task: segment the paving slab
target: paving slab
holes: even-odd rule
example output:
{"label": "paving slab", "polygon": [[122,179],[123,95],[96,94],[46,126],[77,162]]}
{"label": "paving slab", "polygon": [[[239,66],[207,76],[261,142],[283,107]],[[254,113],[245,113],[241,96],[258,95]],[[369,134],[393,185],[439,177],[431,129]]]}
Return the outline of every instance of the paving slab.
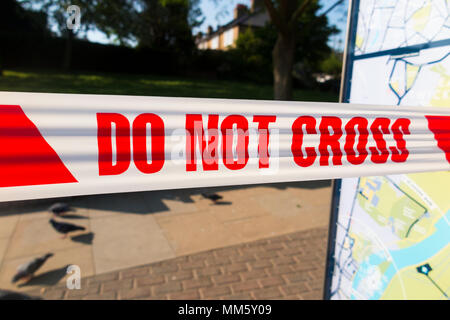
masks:
{"label": "paving slab", "polygon": [[217,219],[208,211],[199,212],[194,215],[180,215],[175,218],[161,215],[156,217],[158,223],[164,231],[164,233],[174,251],[177,256],[195,252],[203,251],[208,249],[235,244],[243,241],[240,237],[234,233],[230,233],[228,229],[221,224],[217,223]]}
{"label": "paving slab", "polygon": [[11,237],[11,236],[14,231],[16,225],[19,220],[20,216],[18,215],[2,215],[0,212],[0,239],[3,238],[7,238]]}
{"label": "paving slab", "polygon": [[175,255],[160,227],[156,222],[154,217],[150,215],[124,215],[100,219],[92,219],[91,223],[93,231],[95,229],[95,238],[93,242],[93,248],[96,273],[102,273],[133,266],[168,259],[174,257]]}
{"label": "paving slab", "polygon": [[[27,257],[42,253],[64,250],[76,247],[80,244],[70,239],[72,238],[61,239],[62,235],[54,230],[49,221],[50,216],[49,213],[42,213],[43,217],[22,216],[16,225],[14,233],[10,239],[10,243],[4,258],[7,260],[22,257]],[[86,232],[77,232],[74,236],[77,234],[81,234],[90,232],[90,225],[88,219],[80,219],[75,222],[71,219],[71,223],[86,227]],[[54,218],[59,221],[67,221],[64,219]]]}
{"label": "paving slab", "polygon": [[1,267],[6,250],[9,243],[9,238],[0,238],[0,267]]}

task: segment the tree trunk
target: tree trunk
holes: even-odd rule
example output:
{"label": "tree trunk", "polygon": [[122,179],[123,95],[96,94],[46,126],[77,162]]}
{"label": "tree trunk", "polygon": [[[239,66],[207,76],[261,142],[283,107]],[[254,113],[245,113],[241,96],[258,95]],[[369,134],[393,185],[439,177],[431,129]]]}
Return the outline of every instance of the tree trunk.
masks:
{"label": "tree trunk", "polygon": [[0,47],[0,76],[3,76],[3,59],[2,50]]}
{"label": "tree trunk", "polygon": [[274,76],[274,100],[292,100],[293,97],[292,92],[292,73],[294,64],[295,48],[295,37],[293,33],[286,35],[280,32],[279,33],[273,52]]}
{"label": "tree trunk", "polygon": [[74,35],[72,30],[68,29],[68,31],[66,39],[64,56],[63,63],[63,70],[65,71],[69,71],[71,66],[72,50],[72,46]]}

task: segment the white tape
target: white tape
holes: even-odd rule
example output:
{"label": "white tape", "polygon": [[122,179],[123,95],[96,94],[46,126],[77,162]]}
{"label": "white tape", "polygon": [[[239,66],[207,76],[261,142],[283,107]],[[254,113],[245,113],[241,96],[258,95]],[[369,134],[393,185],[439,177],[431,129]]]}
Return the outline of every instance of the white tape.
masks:
{"label": "white tape", "polygon": [[431,108],[403,108],[329,103],[320,103],[120,96],[21,93],[1,92],[0,97],[0,201],[7,201],[92,194],[231,185],[310,180],[429,171],[450,170],[450,110]]}

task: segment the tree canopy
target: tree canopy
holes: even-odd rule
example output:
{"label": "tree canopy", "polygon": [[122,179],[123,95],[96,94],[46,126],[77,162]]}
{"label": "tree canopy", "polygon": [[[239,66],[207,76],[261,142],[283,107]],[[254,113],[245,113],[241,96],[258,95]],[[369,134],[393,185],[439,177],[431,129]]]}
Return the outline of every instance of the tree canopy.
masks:
{"label": "tree canopy", "polygon": [[[311,82],[311,73],[322,71],[323,61],[329,57],[331,49],[328,45],[328,41],[329,37],[339,31],[334,27],[329,25],[327,17],[317,15],[321,8],[317,1],[312,1],[303,11],[301,15],[298,17],[299,21],[292,25],[292,33],[295,38],[295,46],[293,64],[293,74],[302,84],[306,85]],[[273,49],[276,44],[279,30],[273,21],[262,28],[248,29],[239,35],[236,45],[236,49],[247,63],[253,65],[262,72],[266,71],[273,68]]]}
{"label": "tree canopy", "polygon": [[42,11],[37,12],[24,9],[16,0],[2,0],[0,14],[0,33],[4,34],[9,33],[23,33],[40,34],[42,35],[49,34],[47,27],[47,14]]}
{"label": "tree canopy", "polygon": [[143,0],[139,2],[141,10],[137,14],[136,24],[132,27],[133,35],[136,39],[140,47],[145,47],[163,49],[193,50],[195,44],[192,33],[192,28],[202,23],[200,19],[201,13],[198,5],[200,0]]}
{"label": "tree canopy", "polygon": [[117,42],[121,44],[155,48],[172,48],[193,46],[192,28],[202,23],[199,5],[199,0],[32,0],[24,0],[20,2],[24,7],[31,8],[40,7],[40,11],[46,13],[50,19],[50,23],[56,27],[58,35],[65,36],[69,31],[66,25],[67,14],[66,10],[69,5],[77,5],[81,11],[81,25],[80,31],[87,31],[91,29],[98,29]]}

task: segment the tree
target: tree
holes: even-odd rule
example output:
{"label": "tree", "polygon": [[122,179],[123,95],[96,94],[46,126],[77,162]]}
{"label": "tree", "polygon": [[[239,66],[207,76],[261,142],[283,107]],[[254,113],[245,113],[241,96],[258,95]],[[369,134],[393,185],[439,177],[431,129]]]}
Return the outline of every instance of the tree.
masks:
{"label": "tree", "polygon": [[[40,5],[40,9],[48,14],[52,25],[56,27],[58,36],[64,37],[66,41],[63,63],[63,68],[67,71],[70,67],[73,40],[80,34],[89,30],[98,29],[117,42],[122,45],[137,45],[141,47],[148,47],[161,49],[186,48],[194,49],[194,42],[191,29],[201,23],[199,19],[201,12],[198,5],[199,0],[76,0],[23,0],[23,6]],[[70,5],[77,5],[81,12],[81,23],[79,28],[75,30],[67,28],[67,19],[69,15],[66,11]]]}
{"label": "tree", "polygon": [[42,35],[48,35],[49,33],[47,26],[47,15],[43,12],[38,12],[27,10],[21,6],[19,2],[15,0],[2,0],[0,3],[0,35],[14,34],[21,35],[25,34]]}
{"label": "tree", "polygon": [[40,11],[46,13],[48,17],[55,26],[57,26],[58,33],[62,36],[66,38],[66,42],[62,66],[64,70],[68,70],[70,66],[72,48],[72,44],[74,36],[74,31],[67,28],[66,23],[66,10],[68,6],[72,4],[80,6],[80,8],[83,8],[83,13],[87,7],[83,5],[83,1],[57,0],[38,0],[34,1],[26,0],[21,2],[22,6],[31,10],[33,7],[33,5],[40,5]]}
{"label": "tree", "polygon": [[200,0],[136,0],[129,4],[130,0],[115,0],[116,4],[111,6],[110,0],[100,2],[96,9],[104,14],[95,18],[95,26],[109,36],[115,37],[120,44],[127,44],[131,43],[141,48],[155,48],[159,50],[171,49],[182,50],[189,47],[191,50],[194,45],[194,42],[191,29],[203,23],[200,19],[202,15],[199,5]]}
{"label": "tree", "polygon": [[[290,79],[292,86],[292,75],[297,79],[297,83],[307,87],[312,86],[315,81],[311,75],[316,72],[321,72],[321,67],[322,61],[326,59],[331,52],[331,48],[327,45],[329,37],[337,31],[336,27],[329,26],[327,17],[323,15],[319,16],[316,14],[321,7],[316,3],[311,3],[301,16],[301,21],[297,25],[294,36],[295,45],[293,51],[293,57],[289,60],[293,61],[291,69],[287,73]],[[261,73],[266,74],[267,67],[271,69],[271,77],[275,78],[277,65],[275,63],[274,51],[279,37],[279,32],[277,27],[273,23],[269,23],[265,27],[249,29],[239,35],[236,45],[236,49],[241,57],[247,64],[252,65]],[[286,52],[282,52],[284,58]]]}
{"label": "tree", "polygon": [[176,50],[185,53],[187,53],[195,48],[195,44],[191,29],[204,22],[200,20],[201,12],[198,5],[200,0],[141,0],[141,6],[142,10],[139,13],[136,26],[133,31],[139,47],[155,48],[159,50]]}
{"label": "tree", "polygon": [[[273,46],[272,55],[274,90],[274,98],[278,100],[292,100],[293,72],[294,66],[296,62],[306,68],[315,68],[323,57],[324,59],[330,52],[327,42],[330,35],[337,31],[334,27],[329,27],[328,24],[326,14],[332,10],[337,6],[343,3],[343,0],[338,0],[324,13],[319,16],[317,14],[320,8],[319,0],[254,0],[263,3],[270,17],[274,29],[276,33],[276,39]],[[210,0],[217,4],[221,0]]]}
{"label": "tree", "polygon": [[249,80],[254,81],[267,83],[271,81],[272,77],[272,55],[271,53],[276,40],[276,30],[269,24],[262,28],[247,28],[244,32],[240,33],[236,43],[235,49],[228,50],[231,53],[235,53],[235,59],[240,69],[239,73]]}
{"label": "tree", "polygon": [[265,0],[264,2],[273,23],[277,29],[278,33],[277,40],[273,52],[274,78],[274,98],[277,100],[292,100],[292,72],[295,60],[296,35],[299,26],[298,23],[302,15],[314,0]]}
{"label": "tree", "polygon": [[[36,0],[24,0],[20,2],[24,7],[30,9],[39,7],[40,12],[44,12],[48,16],[50,24],[56,27],[56,34],[66,39],[62,66],[65,71],[69,70],[71,65],[73,40],[80,34],[96,27],[100,29],[108,30],[108,28],[112,28],[117,32],[119,36],[124,37],[125,30],[130,28],[131,24],[127,24],[126,21],[133,21],[133,13],[135,8],[132,0]],[[75,29],[68,28],[67,21],[69,17],[67,10],[70,5],[75,5],[79,7],[81,19],[79,27]]]}
{"label": "tree", "polygon": [[[47,27],[47,17],[45,13],[26,10],[15,0],[2,0],[0,3],[0,36],[4,42],[4,37],[8,38],[12,36],[19,38],[26,36],[40,37],[49,35],[49,31]],[[3,51],[4,49],[2,45],[0,45],[0,76],[2,75],[4,66],[4,55]]]}
{"label": "tree", "polygon": [[[311,29],[316,25],[324,22],[327,23],[326,14],[332,10],[337,6],[343,3],[343,0],[336,1],[327,11],[319,16],[315,16],[320,7],[319,0],[264,0],[265,5],[273,23],[278,32],[277,40],[273,52],[274,78],[274,96],[276,100],[292,100],[292,73],[295,61],[297,40],[298,42],[297,34],[305,29]],[[338,30],[332,28],[322,43],[323,49],[328,48],[328,50],[325,54],[329,53],[329,49],[326,44],[329,35]],[[306,47],[301,55],[308,56],[316,48],[310,47]],[[326,35],[323,33],[308,33],[311,38]],[[315,17],[311,20],[311,13]],[[303,43],[308,39],[303,39]],[[302,33],[307,35],[307,32]]]}
{"label": "tree", "polygon": [[342,53],[341,53],[334,51],[324,60],[323,60],[320,67],[322,72],[338,77],[341,75],[342,67],[343,64]]}

